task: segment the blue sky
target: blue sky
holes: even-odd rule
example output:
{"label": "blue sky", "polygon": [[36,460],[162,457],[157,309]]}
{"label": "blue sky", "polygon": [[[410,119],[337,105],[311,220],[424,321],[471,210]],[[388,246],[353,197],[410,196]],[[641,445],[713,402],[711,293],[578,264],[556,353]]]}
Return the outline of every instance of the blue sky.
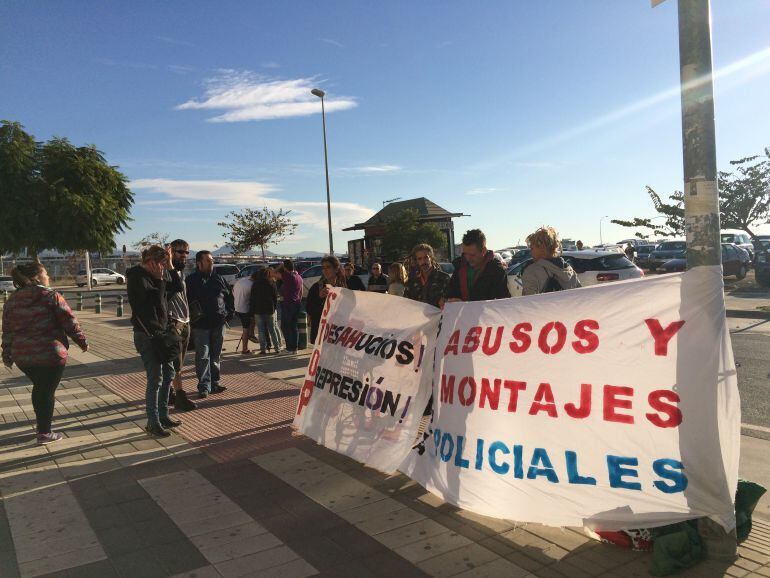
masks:
{"label": "blue sky", "polygon": [[[228,211],[263,206],[290,208],[300,225],[296,235],[272,250],[287,252],[327,249],[320,102],[308,92],[315,85],[326,91],[330,170],[336,250],[356,235],[339,230],[369,217],[386,199],[425,196],[449,210],[472,215],[455,221],[456,231],[482,227],[494,248],[516,244],[541,223],[554,225],[564,237],[598,243],[600,217],[654,216],[644,185],[665,194],[681,188],[682,170],[676,1],[670,0],[652,10],[649,0],[426,2],[154,2],[5,1],[0,6],[0,117],[19,121],[39,139],[64,135],[77,144],[95,143],[129,178],[136,197],[132,229],[116,241],[128,244],[155,230],[186,238],[198,249],[224,243],[217,223]],[[765,0],[712,0],[718,158],[720,169],[730,160],[759,153],[770,144],[770,3]],[[604,219],[604,241],[616,241],[632,233]]]}

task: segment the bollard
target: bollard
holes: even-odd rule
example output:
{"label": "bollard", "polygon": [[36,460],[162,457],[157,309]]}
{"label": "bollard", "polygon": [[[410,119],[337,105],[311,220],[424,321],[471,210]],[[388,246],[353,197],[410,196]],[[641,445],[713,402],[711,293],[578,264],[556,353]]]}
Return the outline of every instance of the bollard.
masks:
{"label": "bollard", "polygon": [[97,293],[95,297],[95,313],[98,313],[97,314],[102,312],[102,298],[100,293]]}
{"label": "bollard", "polygon": [[117,317],[122,317],[124,313],[123,306],[123,297],[122,295],[118,295],[117,300]]}
{"label": "bollard", "polygon": [[298,344],[298,350],[302,350],[307,348],[308,344],[307,325],[307,315],[304,311],[300,311],[297,316]]}
{"label": "bollard", "polygon": [[83,309],[83,297],[82,293],[78,292],[77,295],[76,311],[82,311]]}

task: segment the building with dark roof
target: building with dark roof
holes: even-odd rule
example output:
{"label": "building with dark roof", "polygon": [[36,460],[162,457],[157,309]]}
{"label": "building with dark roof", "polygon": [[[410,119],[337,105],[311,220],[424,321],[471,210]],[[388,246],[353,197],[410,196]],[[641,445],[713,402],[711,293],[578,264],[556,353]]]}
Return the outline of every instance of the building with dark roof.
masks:
{"label": "building with dark roof", "polygon": [[429,222],[435,224],[446,236],[446,244],[442,247],[434,247],[438,259],[442,261],[454,259],[454,232],[452,219],[456,217],[469,216],[462,213],[451,213],[425,197],[389,203],[367,221],[342,229],[346,231],[364,230],[364,238],[348,241],[348,252],[350,260],[360,265],[366,265],[382,258],[382,247],[385,230],[385,221],[404,210],[413,209],[417,211],[419,222]]}

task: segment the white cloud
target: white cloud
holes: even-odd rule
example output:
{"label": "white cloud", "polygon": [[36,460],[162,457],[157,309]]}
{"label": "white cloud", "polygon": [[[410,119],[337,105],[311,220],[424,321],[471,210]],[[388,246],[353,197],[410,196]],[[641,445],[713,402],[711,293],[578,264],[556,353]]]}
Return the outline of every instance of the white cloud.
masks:
{"label": "white cloud", "polygon": [[[240,72],[226,69],[218,76],[206,81],[205,96],[201,99],[192,99],[177,106],[175,110],[221,110],[226,112],[207,119],[211,122],[235,122],[252,121],[312,115],[321,112],[319,99],[310,92],[316,85],[314,78],[302,78],[286,80],[269,79],[251,72]],[[324,100],[326,112],[332,112],[349,109],[358,105],[353,97],[331,97]]]}
{"label": "white cloud", "polygon": [[343,167],[337,170],[343,172],[370,173],[378,174],[398,172],[402,170],[402,166],[387,164],[380,165],[370,165],[354,167]]}
{"label": "white cloud", "polygon": [[170,71],[180,75],[184,75],[194,71],[195,69],[194,67],[187,65],[178,65],[170,64],[166,66]]}
{"label": "white cloud", "polygon": [[338,48],[344,48],[344,45],[338,41],[333,39],[325,38],[321,38],[320,40],[325,43],[334,46]]}
{"label": "white cloud", "polygon": [[[323,230],[327,229],[326,204],[325,200],[313,201],[295,201],[278,198],[270,195],[279,191],[278,187],[270,184],[253,181],[201,180],[140,179],[130,182],[131,189],[145,190],[158,194],[164,194],[172,200],[204,201],[218,204],[226,210],[248,207],[253,208],[267,207],[274,210],[283,209],[290,210],[295,223]],[[367,219],[373,215],[374,211],[356,203],[342,202],[332,202],[332,214],[336,230]]]}
{"label": "white cloud", "polygon": [[277,62],[273,61],[268,61],[261,63],[260,67],[265,68],[272,69],[276,69],[281,67],[281,64]]}
{"label": "white cloud", "polygon": [[150,206],[163,205],[176,204],[182,201],[178,199],[160,199],[158,200],[142,200],[135,203],[138,206]]}
{"label": "white cloud", "polygon": [[481,195],[490,194],[498,191],[500,189],[489,187],[487,188],[474,188],[467,191],[465,195]]}

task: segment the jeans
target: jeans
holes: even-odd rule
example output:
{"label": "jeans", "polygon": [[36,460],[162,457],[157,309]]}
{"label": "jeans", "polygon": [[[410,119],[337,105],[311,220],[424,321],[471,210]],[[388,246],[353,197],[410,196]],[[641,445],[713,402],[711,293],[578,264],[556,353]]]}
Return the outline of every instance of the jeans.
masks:
{"label": "jeans", "polygon": [[275,351],[279,351],[281,342],[278,333],[276,323],[275,314],[257,314],[256,316],[258,329],[259,331],[260,346],[261,351],[265,351],[265,347],[267,336],[268,334]]}
{"label": "jeans", "polygon": [[220,376],[221,354],[226,329],[226,325],[211,329],[201,329],[193,328],[192,333],[195,346],[195,366],[198,383],[197,388],[199,392],[210,392],[213,386],[219,386]]}
{"label": "jeans", "polygon": [[298,346],[298,339],[297,318],[301,305],[300,303],[284,303],[281,304],[281,328],[284,336],[286,348],[291,351],[296,351]]}
{"label": "jeans", "polygon": [[61,379],[65,365],[58,366],[34,366],[20,367],[21,371],[32,381],[33,387],[31,396],[33,408],[36,416],[37,430],[39,434],[51,433],[51,424],[54,411],[55,399],[55,392]]}
{"label": "jeans", "polygon": [[147,381],[146,390],[146,409],[149,427],[160,426],[160,419],[167,419],[169,415],[169,409],[168,405],[170,384],[175,375],[173,362],[160,362],[152,348],[152,338],[142,333],[134,331],[134,341],[135,347],[141,358],[146,372]]}

